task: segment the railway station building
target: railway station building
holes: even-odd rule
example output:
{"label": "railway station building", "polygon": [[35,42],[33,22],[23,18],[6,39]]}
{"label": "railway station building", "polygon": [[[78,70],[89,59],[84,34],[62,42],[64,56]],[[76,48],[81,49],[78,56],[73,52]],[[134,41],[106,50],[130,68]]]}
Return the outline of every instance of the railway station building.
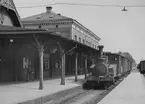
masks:
{"label": "railway station building", "polygon": [[[58,13],[58,14],[52,11],[52,7],[46,7],[46,11],[43,13],[39,13],[41,14],[34,15],[21,19],[24,27],[30,29],[44,29],[50,32],[54,32],[59,34],[59,35],[63,37],[74,41],[80,43],[84,45],[92,48],[96,50],[98,50],[99,40],[100,42],[100,37],[95,34],[87,28],[74,19],[72,18],[67,17],[62,15]],[[75,64],[73,60],[74,60],[73,51],[66,55],[66,66],[65,66],[67,70],[66,71],[66,75],[71,75],[75,74],[75,67],[74,69]],[[83,62],[84,58],[83,53],[78,53],[78,74],[82,74],[82,73],[84,66]],[[91,64],[89,58],[88,63],[89,64]]]}
{"label": "railway station building", "polygon": [[[98,49],[100,38],[90,31],[83,26],[75,20],[64,17],[59,14],[54,14],[59,19],[51,20],[51,23],[44,22],[44,20],[41,20],[42,16],[36,16],[37,20],[40,24],[38,25],[32,24],[31,21],[25,24],[23,19],[23,26],[22,24],[14,4],[12,0],[1,0],[0,3],[0,82],[4,82],[23,81],[34,79],[35,80],[39,79],[40,70],[40,66],[43,66],[43,75],[44,79],[47,79],[57,77],[61,77],[61,83],[65,85],[65,75],[75,75],[75,79],[77,80],[77,74],[83,74],[87,75],[87,67],[92,64],[92,60],[94,60],[100,57],[101,50]],[[29,28],[30,27],[25,25],[28,23],[35,27]],[[51,7],[47,7],[48,13]],[[53,17],[52,15],[48,18],[52,19]],[[47,24],[49,24],[50,27],[47,27]],[[42,61],[40,58],[41,55]]]}

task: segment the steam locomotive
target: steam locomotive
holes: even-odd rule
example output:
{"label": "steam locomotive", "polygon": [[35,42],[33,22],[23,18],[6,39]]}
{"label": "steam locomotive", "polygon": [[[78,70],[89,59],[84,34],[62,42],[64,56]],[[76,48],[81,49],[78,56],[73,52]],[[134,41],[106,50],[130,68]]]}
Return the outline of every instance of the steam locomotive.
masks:
{"label": "steam locomotive", "polygon": [[96,64],[91,65],[89,71],[90,69],[90,73],[87,78],[85,84],[84,82],[83,87],[84,89],[89,88],[95,88],[93,89],[100,87],[106,88],[113,84],[115,82],[115,78],[114,78],[112,70],[109,70],[109,67],[107,63],[105,63],[105,58],[99,58],[96,63]]}
{"label": "steam locomotive", "polygon": [[[89,69],[90,74],[88,75],[84,84],[83,83],[83,88],[86,89],[90,89],[94,88],[92,89],[102,88],[104,89],[105,87],[105,89],[112,85],[118,80],[123,78],[123,77],[128,75],[129,74],[129,70],[125,70],[123,73],[123,71],[117,74],[117,72],[119,69],[111,68],[107,61],[105,61],[109,58],[107,56],[103,56],[103,57],[97,59],[96,63],[91,65]],[[122,69],[120,67],[120,70],[124,70]]]}

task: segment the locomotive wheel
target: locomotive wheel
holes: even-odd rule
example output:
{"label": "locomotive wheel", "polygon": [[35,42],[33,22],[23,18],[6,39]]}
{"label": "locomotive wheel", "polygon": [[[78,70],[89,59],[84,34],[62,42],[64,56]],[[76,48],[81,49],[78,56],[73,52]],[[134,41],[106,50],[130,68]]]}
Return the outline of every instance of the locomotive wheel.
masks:
{"label": "locomotive wheel", "polygon": [[99,86],[95,83],[94,84],[93,82],[92,89],[96,90],[98,87]]}
{"label": "locomotive wheel", "polygon": [[83,89],[87,89],[87,82],[82,85]]}
{"label": "locomotive wheel", "polygon": [[83,84],[83,89],[89,90],[90,89],[91,89],[90,83],[87,82]]}

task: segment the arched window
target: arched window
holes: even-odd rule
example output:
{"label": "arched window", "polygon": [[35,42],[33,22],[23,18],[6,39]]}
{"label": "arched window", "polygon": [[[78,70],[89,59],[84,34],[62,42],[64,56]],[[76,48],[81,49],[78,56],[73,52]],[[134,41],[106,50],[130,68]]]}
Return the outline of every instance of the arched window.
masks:
{"label": "arched window", "polygon": [[79,36],[79,41],[81,44],[81,38]]}

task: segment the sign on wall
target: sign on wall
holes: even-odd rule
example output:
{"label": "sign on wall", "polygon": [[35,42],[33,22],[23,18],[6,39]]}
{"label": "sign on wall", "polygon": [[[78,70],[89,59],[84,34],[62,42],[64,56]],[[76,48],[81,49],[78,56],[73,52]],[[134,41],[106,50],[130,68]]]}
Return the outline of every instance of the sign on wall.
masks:
{"label": "sign on wall", "polygon": [[9,9],[11,9],[15,11],[14,5],[13,4],[11,0],[0,0],[0,5],[1,5]]}

